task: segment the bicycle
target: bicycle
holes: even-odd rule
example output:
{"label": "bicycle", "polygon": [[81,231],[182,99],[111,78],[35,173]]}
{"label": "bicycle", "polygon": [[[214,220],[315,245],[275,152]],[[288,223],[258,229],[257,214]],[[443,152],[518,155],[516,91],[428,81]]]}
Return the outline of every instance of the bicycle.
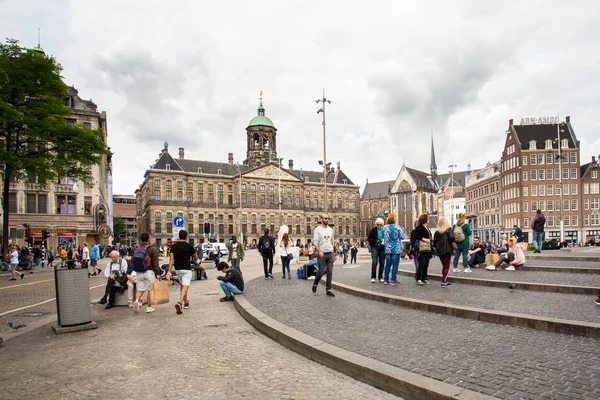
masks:
{"label": "bicycle", "polygon": [[0,272],[8,272],[10,269],[10,264],[3,261],[0,261]]}

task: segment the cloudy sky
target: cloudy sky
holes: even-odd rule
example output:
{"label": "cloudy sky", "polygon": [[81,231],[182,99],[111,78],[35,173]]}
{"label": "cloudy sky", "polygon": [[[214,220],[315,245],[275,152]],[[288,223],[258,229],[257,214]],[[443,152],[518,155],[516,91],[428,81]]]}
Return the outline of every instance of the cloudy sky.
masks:
{"label": "cloudy sky", "polygon": [[276,1],[0,0],[0,36],[18,39],[24,47],[37,45],[37,29],[41,27],[41,46],[63,64],[65,81],[108,113],[109,143],[114,152],[115,193],[132,194],[142,181],[144,171],[154,162],[166,140],[173,155],[184,146],[187,158],[226,162],[229,151],[238,162],[246,159],[245,127],[255,114],[261,89],[267,114],[278,129],[278,154],[286,160],[293,159],[296,169],[319,170],[318,160],[322,158],[322,125],[315,99],[322,97],[322,87],[332,103],[327,108],[327,159],[340,165],[355,183],[394,179],[403,164],[428,171],[430,158],[430,135],[433,130],[439,174],[448,172],[452,159],[461,171],[470,163],[475,169],[500,158],[509,118],[519,122],[523,117],[570,116],[586,162],[600,151],[600,122],[597,111],[600,103],[600,50],[600,1],[371,1],[283,0]]}

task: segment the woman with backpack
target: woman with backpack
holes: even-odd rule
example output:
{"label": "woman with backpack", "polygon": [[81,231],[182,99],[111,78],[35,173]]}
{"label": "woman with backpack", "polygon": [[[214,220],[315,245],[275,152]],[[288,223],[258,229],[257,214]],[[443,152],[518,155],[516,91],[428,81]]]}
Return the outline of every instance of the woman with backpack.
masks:
{"label": "woman with backpack", "polygon": [[468,254],[470,241],[469,238],[472,234],[469,224],[465,222],[466,217],[464,213],[459,213],[457,217],[457,223],[453,227],[453,231],[457,246],[453,262],[453,272],[459,272],[458,265],[458,261],[462,253],[464,273],[470,273],[471,271],[468,262]]}
{"label": "woman with backpack", "polygon": [[451,286],[451,285],[447,280],[449,272],[450,262],[453,252],[453,247],[456,246],[455,241],[455,237],[453,231],[451,230],[447,219],[442,217],[439,222],[439,226],[434,235],[434,247],[436,255],[439,257],[442,264],[442,280],[441,287],[445,288]]}

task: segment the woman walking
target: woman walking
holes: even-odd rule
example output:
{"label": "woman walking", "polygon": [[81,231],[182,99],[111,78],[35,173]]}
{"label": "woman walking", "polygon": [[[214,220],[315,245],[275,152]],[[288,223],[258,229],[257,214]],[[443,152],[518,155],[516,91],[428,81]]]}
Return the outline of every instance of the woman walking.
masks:
{"label": "woman walking", "polygon": [[434,247],[436,255],[439,257],[442,264],[442,280],[441,287],[448,287],[451,285],[447,280],[449,272],[450,263],[453,251],[453,243],[455,243],[455,239],[453,231],[451,230],[447,219],[442,217],[439,222],[439,226],[434,235]]}
{"label": "woman walking", "polygon": [[416,284],[418,285],[429,284],[427,275],[429,263],[432,254],[431,243],[431,233],[427,227],[428,221],[428,214],[422,214],[418,219],[418,225],[415,229],[415,237],[419,250],[419,254],[418,258],[419,264],[416,275]]}
{"label": "woman walking", "polygon": [[282,279],[286,279],[286,270],[287,272],[288,279],[291,279],[290,268],[290,261],[289,254],[292,254],[291,249],[291,242],[288,233],[284,233],[279,246],[279,253],[281,257],[283,274]]}
{"label": "woman walking", "polygon": [[376,280],[377,265],[379,264],[379,268],[377,276],[381,283],[383,280],[383,276],[385,257],[385,252],[383,234],[383,226],[384,222],[382,218],[376,218],[376,226],[371,229],[367,239],[371,249],[372,265],[371,281],[373,284]]}
{"label": "woman walking", "polygon": [[[397,274],[400,256],[402,249],[402,240],[406,237],[400,226],[396,224],[396,219],[395,214],[392,213],[387,217],[386,224],[383,228],[383,238],[385,253],[385,260],[384,285],[391,284],[392,286],[397,285]],[[390,268],[392,272],[392,279],[390,283],[389,278]]]}

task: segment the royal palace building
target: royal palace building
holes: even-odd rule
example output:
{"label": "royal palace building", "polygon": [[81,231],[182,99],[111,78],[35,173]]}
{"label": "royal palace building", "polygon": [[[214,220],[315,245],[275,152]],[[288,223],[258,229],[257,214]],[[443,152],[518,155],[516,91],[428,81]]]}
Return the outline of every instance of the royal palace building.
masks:
{"label": "royal palace building", "polygon": [[266,116],[261,100],[257,116],[251,119],[246,129],[247,146],[246,159],[239,163],[234,163],[234,155],[229,152],[227,162],[221,162],[187,159],[183,148],[179,148],[177,157],[171,156],[167,142],[154,165],[145,172],[143,181],[136,193],[138,222],[138,232],[148,232],[157,244],[165,244],[172,238],[174,218],[180,216],[184,221],[183,228],[187,230],[192,244],[209,241],[226,242],[234,235],[242,235],[245,243],[256,244],[266,227],[275,235],[281,225],[287,225],[292,239],[297,244],[309,243],[325,205],[324,190],[326,186],[330,222],[334,228],[336,240],[348,239],[355,240],[359,235],[359,189],[341,169],[339,163],[328,172],[326,185],[324,183],[324,171],[306,171],[294,168],[293,160],[289,160],[286,169],[277,155],[277,130],[271,119]]}

